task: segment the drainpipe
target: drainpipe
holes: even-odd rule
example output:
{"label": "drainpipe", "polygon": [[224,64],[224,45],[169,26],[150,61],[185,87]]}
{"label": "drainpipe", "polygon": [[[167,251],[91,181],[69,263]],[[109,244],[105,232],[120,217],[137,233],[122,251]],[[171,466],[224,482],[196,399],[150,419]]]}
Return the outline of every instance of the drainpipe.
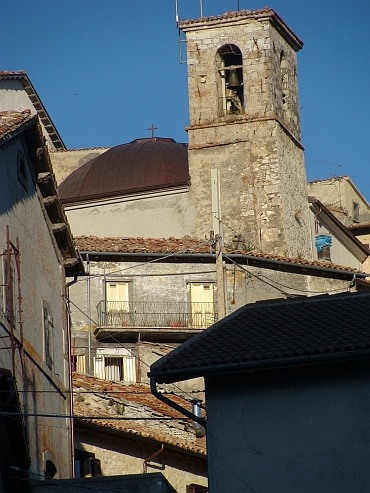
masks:
{"label": "drainpipe", "polygon": [[162,444],[160,449],[154,453],[146,459],[144,460],[143,467],[143,473],[146,474],[147,472],[147,463],[151,461],[151,460],[159,455],[163,452],[164,448],[164,444]]}
{"label": "drainpipe", "polygon": [[160,400],[171,407],[192,420],[196,422],[200,425],[206,430],[206,420],[199,416],[189,411],[178,404],[172,401],[164,395],[158,392],[156,387],[156,383],[155,376],[149,374],[150,378],[150,385],[152,394]]}
{"label": "drainpipe", "polygon": [[73,411],[74,413],[73,404],[73,393],[71,359],[71,328],[70,324],[71,320],[70,315],[69,288],[69,287],[77,282],[77,276],[75,276],[72,282],[67,283],[65,287],[66,307],[66,321],[67,343],[68,373],[69,409],[70,419],[71,441],[71,445],[72,477],[75,478],[75,466],[74,439],[74,434]]}
{"label": "drainpipe", "polygon": [[86,254],[87,270],[87,305],[88,327],[88,364],[87,373],[92,376],[91,367],[91,314],[91,310],[90,293],[91,289],[90,282],[90,267],[89,254]]}
{"label": "drainpipe", "polygon": [[[201,438],[205,436],[206,432],[204,426],[203,426],[198,422],[193,420],[193,421],[192,425],[195,432],[197,438]],[[199,418],[201,418],[201,408],[200,403],[201,405],[201,400],[197,399],[191,400],[192,404],[192,410],[193,414]]]}

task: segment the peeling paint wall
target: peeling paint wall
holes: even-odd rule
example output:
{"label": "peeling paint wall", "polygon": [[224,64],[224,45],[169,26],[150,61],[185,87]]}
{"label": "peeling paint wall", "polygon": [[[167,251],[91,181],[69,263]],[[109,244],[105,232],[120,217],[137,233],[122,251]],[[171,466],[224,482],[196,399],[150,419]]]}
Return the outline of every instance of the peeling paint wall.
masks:
{"label": "peeling paint wall", "polygon": [[170,236],[181,237],[194,234],[196,221],[195,212],[188,189],[183,189],[175,191],[165,191],[111,199],[89,204],[69,206],[65,207],[70,225],[75,236],[92,234],[102,237],[142,237],[165,238]]}
{"label": "peeling paint wall", "polygon": [[[17,273],[14,248],[11,255],[11,269],[13,273],[14,331],[15,346],[23,344],[23,351],[16,349],[12,358],[10,316],[7,307],[7,290],[4,286],[0,288],[0,328],[1,336],[0,367],[12,370],[14,360],[16,384],[20,394],[21,408],[26,415],[25,422],[31,460],[30,472],[37,478],[44,475],[46,460],[51,460],[57,468],[56,478],[68,478],[71,473],[70,423],[69,418],[68,367],[65,310],[63,291],[65,281],[60,254],[50,228],[42,200],[35,185],[36,179],[25,142],[22,138],[17,138],[0,147],[2,170],[2,192],[0,196],[0,231],[1,253],[6,252],[7,246],[6,232],[8,226],[10,242],[14,245],[19,244],[20,269]],[[49,346],[46,340],[44,322],[46,305],[50,317]],[[20,155],[24,161],[26,170],[26,178],[20,182],[18,168]],[[6,255],[0,258],[0,273],[2,281],[9,269],[4,263]],[[46,359],[47,345],[50,359],[48,364]],[[46,414],[61,417],[41,417]]]}

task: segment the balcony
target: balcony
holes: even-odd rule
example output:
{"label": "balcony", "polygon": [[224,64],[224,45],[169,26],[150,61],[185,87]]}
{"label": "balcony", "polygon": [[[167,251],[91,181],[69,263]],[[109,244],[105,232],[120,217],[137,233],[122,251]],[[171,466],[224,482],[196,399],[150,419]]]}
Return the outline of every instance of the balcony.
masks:
{"label": "balcony", "polygon": [[185,302],[120,301],[109,302],[101,301],[97,306],[98,326],[93,333],[98,340],[110,341],[133,341],[142,340],[153,341],[182,342],[213,324],[217,319],[215,303]]}

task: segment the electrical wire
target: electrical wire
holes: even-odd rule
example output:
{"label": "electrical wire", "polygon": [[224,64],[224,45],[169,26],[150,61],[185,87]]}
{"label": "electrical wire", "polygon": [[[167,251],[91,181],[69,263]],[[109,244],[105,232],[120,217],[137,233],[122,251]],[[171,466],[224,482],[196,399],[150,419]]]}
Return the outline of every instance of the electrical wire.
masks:
{"label": "electrical wire", "polygon": [[7,411],[0,411],[0,416],[7,416],[16,418],[25,417],[51,418],[66,419],[78,419],[101,420],[130,421],[178,421],[189,420],[185,416],[179,417],[134,417],[112,416],[90,415],[70,415],[66,414],[46,413],[27,413]]}
{"label": "electrical wire", "polygon": [[262,274],[253,273],[226,255],[224,253],[223,257],[228,259],[231,263],[235,264],[238,268],[248,273],[249,275],[258,279],[262,282],[279,291],[283,294],[288,295],[293,293],[287,293],[286,291],[279,288],[272,283],[276,284],[290,290],[302,293],[319,294],[325,294],[339,292],[343,292],[343,288],[333,289],[326,291],[322,291],[304,290],[296,287],[288,286],[278,281],[276,281]]}
{"label": "electrical wire", "polygon": [[[150,369],[150,365],[139,359],[139,358],[135,353],[131,351],[131,349],[125,346],[112,335],[110,335],[105,337],[107,338],[106,339],[112,340],[116,343],[122,348],[126,349],[131,355],[133,357],[142,364],[143,364],[149,369]],[[180,394],[180,396],[186,395],[193,400],[193,396],[191,396],[188,392],[181,389],[176,385],[174,384],[170,384],[174,387],[177,388]],[[86,318],[89,318],[87,314],[75,304],[68,298],[69,303],[76,307]],[[90,321],[94,324],[98,326],[98,323],[95,321],[90,317]],[[102,342],[105,338],[102,338],[101,340]],[[203,407],[202,405],[199,407]]]}

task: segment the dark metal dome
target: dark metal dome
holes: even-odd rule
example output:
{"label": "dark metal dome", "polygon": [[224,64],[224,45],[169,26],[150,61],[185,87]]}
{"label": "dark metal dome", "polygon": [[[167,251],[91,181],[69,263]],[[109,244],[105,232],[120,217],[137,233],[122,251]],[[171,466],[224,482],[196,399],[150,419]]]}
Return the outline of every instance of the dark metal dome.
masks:
{"label": "dark metal dome", "polygon": [[154,138],[138,139],[130,143],[114,147],[81,166],[68,176],[59,186],[59,194],[62,202],[66,204],[122,195],[140,192],[174,187],[189,184],[190,182],[187,149],[187,144],[177,143],[172,138]]}

